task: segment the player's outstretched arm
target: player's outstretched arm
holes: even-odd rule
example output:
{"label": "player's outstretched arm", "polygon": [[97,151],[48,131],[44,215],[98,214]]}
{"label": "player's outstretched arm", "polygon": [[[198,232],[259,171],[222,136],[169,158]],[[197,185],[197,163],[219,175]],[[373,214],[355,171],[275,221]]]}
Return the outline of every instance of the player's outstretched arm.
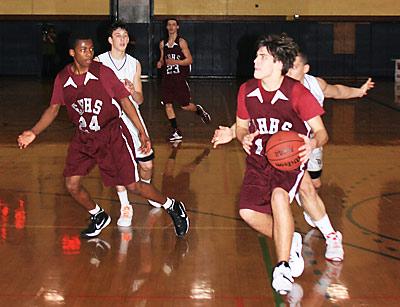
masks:
{"label": "player's outstretched arm", "polygon": [[146,133],[144,128],[138,116],[136,109],[132,104],[128,97],[124,97],[126,98],[122,98],[120,102],[123,110],[128,117],[137,129],[139,133],[139,137],[141,141],[141,145],[142,145],[140,149],[143,153],[147,153],[150,151],[151,147],[151,143],[149,138]]}
{"label": "player's outstretched arm", "polygon": [[35,140],[35,138],[51,124],[57,116],[59,111],[60,105],[58,104],[52,104],[44,111],[40,119],[35,125],[34,127],[29,130],[25,131],[20,135],[18,136],[17,141],[18,145],[20,149],[24,149],[25,148]]}
{"label": "player's outstretched arm", "polygon": [[229,143],[232,139],[236,138],[236,123],[231,126],[232,127],[219,126],[219,128],[215,130],[214,135],[211,141],[212,144],[213,142],[213,148],[215,148],[219,145]]}
{"label": "player's outstretched arm", "polygon": [[317,78],[319,84],[324,94],[324,98],[342,99],[359,98],[367,95],[368,90],[372,89],[375,84],[370,77],[360,88],[346,86],[341,84],[334,84],[336,85],[328,84],[323,78]]}

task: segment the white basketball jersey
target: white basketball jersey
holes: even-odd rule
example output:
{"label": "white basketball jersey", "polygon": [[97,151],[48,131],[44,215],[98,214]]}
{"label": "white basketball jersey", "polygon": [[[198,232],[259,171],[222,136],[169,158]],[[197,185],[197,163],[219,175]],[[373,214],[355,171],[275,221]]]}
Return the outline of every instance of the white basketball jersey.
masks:
{"label": "white basketball jersey", "polygon": [[[322,90],[318,82],[317,78],[311,75],[305,74],[304,78],[304,82],[303,84],[306,88],[310,90],[310,91],[317,100],[322,107],[323,105],[324,99],[324,95]],[[307,170],[310,171],[315,171],[313,172],[321,171],[323,166],[323,151],[322,147],[318,148],[315,148],[311,153],[307,166]]]}
{"label": "white basketball jersey", "polygon": [[136,68],[138,60],[126,53],[124,58],[119,60],[113,59],[110,52],[106,52],[97,56],[100,62],[105,65],[112,69],[116,75],[122,82],[126,79],[132,82],[136,72]]}
{"label": "white basketball jersey", "polygon": [[304,81],[303,85],[308,89],[310,90],[310,91],[320,104],[322,107],[323,105],[324,99],[324,95],[322,90],[318,82],[317,78],[311,75],[305,74],[304,77]]}
{"label": "white basketball jersey", "polygon": [[[117,60],[111,57],[111,52],[106,52],[97,56],[97,57],[102,64],[112,69],[116,75],[123,83],[125,79],[127,79],[132,82],[133,82],[137,67],[138,60],[131,56],[126,53],[124,58],[120,60]],[[153,154],[152,148],[149,153],[145,154],[141,153],[140,148],[141,144],[140,140],[138,136],[138,132],[136,128],[127,116],[122,112],[121,117],[128,128],[131,134],[134,143],[135,149],[135,153],[137,158],[145,158]],[[138,104],[133,100],[132,96],[129,96],[129,98],[133,104],[136,109],[139,118],[145,130],[145,132],[148,136],[148,131],[140,112]]]}

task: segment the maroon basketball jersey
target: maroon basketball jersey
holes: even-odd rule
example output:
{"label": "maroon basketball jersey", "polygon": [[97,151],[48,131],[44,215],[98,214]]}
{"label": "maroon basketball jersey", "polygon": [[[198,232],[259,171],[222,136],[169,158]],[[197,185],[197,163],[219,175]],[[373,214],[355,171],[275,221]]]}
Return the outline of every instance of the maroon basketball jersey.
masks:
{"label": "maroon basketball jersey", "polygon": [[130,95],[129,93],[115,75],[111,69],[97,62],[93,61],[90,66],[88,72],[82,75],[75,75],[71,69],[71,65],[68,65],[57,75],[54,86],[51,104],[61,104],[66,106],[71,121],[83,132],[92,133],[107,127],[107,124],[120,117],[120,106],[115,100],[119,100]]}
{"label": "maroon basketball jersey", "polygon": [[[164,63],[166,59],[184,60],[186,58],[182,51],[182,50],[179,44],[180,37],[178,36],[175,40],[172,46],[168,46],[168,39],[164,40],[164,45],[163,49],[164,53]],[[190,65],[183,66],[179,65],[165,65],[163,68],[163,76],[166,78],[174,78],[172,79],[180,78],[185,79],[188,77],[190,70]]]}
{"label": "maroon basketball jersey", "polygon": [[251,151],[251,156],[265,166],[267,159],[264,158],[266,144],[271,135],[279,131],[294,131],[306,135],[310,135],[310,127],[304,122],[316,116],[322,115],[324,111],[312,94],[299,82],[291,78],[285,76],[281,85],[278,91],[268,92],[262,87],[261,80],[252,79],[241,85],[238,95],[238,99],[237,116],[242,119],[250,121],[249,131],[252,133],[257,130],[261,133],[254,139]]}

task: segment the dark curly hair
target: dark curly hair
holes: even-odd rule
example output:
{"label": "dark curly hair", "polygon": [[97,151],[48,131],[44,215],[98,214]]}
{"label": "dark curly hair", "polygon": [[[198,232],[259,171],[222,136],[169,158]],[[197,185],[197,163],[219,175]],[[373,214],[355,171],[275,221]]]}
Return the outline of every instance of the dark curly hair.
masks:
{"label": "dark curly hair", "polygon": [[272,55],[275,61],[281,61],[283,64],[282,75],[285,75],[292,66],[299,51],[299,47],[294,41],[294,40],[285,33],[281,33],[280,35],[274,34],[264,36],[259,39],[256,44],[257,50],[262,47],[266,47],[267,51]]}
{"label": "dark curly hair", "polygon": [[112,37],[112,33],[119,28],[125,30],[128,34],[129,35],[128,27],[126,23],[122,20],[118,20],[114,22],[113,22],[110,27],[108,31],[108,36],[111,37]]}

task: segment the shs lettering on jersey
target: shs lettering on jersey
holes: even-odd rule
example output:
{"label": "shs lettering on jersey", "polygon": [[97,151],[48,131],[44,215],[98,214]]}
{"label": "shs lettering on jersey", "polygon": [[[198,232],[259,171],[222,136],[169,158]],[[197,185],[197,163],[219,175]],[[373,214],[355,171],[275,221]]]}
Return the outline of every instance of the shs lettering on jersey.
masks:
{"label": "shs lettering on jersey", "polygon": [[310,128],[305,121],[323,114],[324,111],[312,94],[299,82],[291,78],[285,76],[279,89],[270,93],[264,89],[261,84],[261,80],[252,79],[243,84],[239,90],[237,116],[244,120],[250,120],[249,128],[250,134],[258,130],[260,133],[254,141],[251,150],[251,154],[264,157],[266,144],[271,135],[279,131],[294,131],[306,135],[310,135]]}
{"label": "shs lettering on jersey", "polygon": [[[168,44],[168,40],[165,40],[164,49],[163,47],[164,53],[164,63],[168,59],[179,60],[183,60],[186,58],[182,51],[181,46],[180,48],[179,41],[180,37],[178,36],[171,47]],[[182,78],[187,78],[189,74],[190,70],[190,65],[183,66],[176,64],[174,65],[165,65],[163,72],[164,77],[177,78],[181,77]]]}
{"label": "shs lettering on jersey", "polygon": [[97,62],[92,62],[87,73],[82,75],[75,75],[71,70],[70,65],[63,69],[56,77],[51,103],[61,104],[66,106],[68,114],[72,122],[78,127],[80,131],[87,133],[94,133],[106,128],[109,123],[120,117],[121,109],[119,105],[115,100],[119,101],[121,98],[128,97],[130,94],[114,74],[111,69]]}

